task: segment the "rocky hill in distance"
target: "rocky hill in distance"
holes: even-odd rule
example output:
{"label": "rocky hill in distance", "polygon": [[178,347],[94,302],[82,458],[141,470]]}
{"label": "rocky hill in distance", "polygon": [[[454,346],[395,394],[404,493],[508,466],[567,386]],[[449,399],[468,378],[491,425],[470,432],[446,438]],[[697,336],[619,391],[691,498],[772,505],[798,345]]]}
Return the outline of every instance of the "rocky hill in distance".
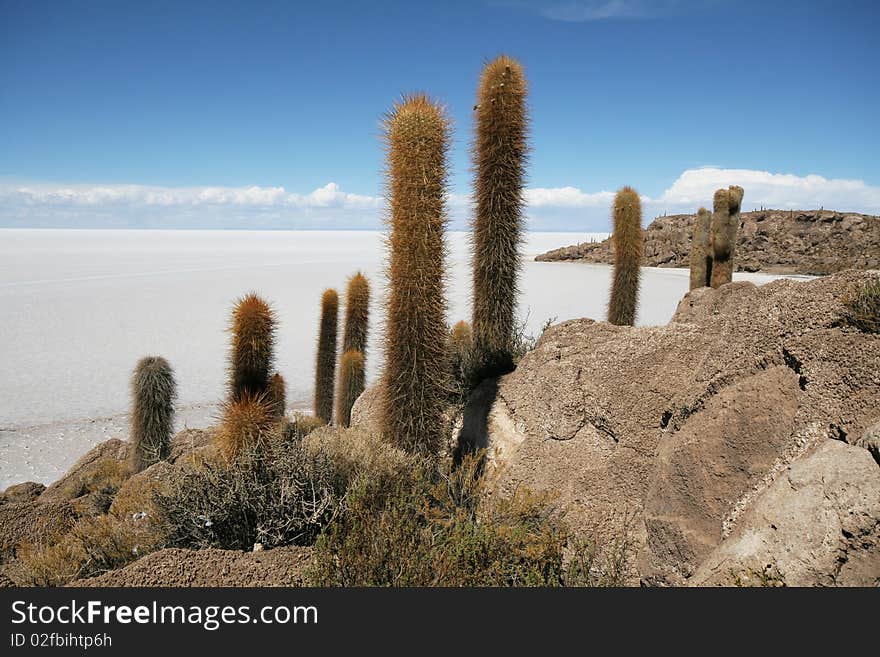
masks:
{"label": "rocky hill in distance", "polygon": [[[738,271],[823,275],[847,269],[880,269],[880,216],[826,210],[806,211],[762,210],[742,213],[735,255]],[[646,229],[645,266],[688,267],[694,215],[670,215],[656,218]],[[536,261],[575,261],[612,264],[613,248],[610,238],[601,242],[585,243],[559,248],[537,256]]]}

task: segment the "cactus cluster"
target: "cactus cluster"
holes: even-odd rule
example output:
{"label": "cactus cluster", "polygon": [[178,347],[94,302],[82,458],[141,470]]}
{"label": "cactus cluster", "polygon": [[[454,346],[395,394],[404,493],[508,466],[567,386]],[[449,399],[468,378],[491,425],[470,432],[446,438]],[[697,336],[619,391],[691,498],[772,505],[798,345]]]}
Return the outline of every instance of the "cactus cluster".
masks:
{"label": "cactus cluster", "polygon": [[156,462],[167,458],[173,429],[174,413],[174,404],[176,397],[176,384],[172,368],[164,358],[156,356],[143,357],[137,364],[131,379],[132,406],[131,411],[131,436],[132,446],[130,460],[132,471],[137,473]]}
{"label": "cactus cluster", "polygon": [[634,326],[638,300],[640,269],[644,253],[644,233],[641,223],[641,205],[638,193],[632,187],[624,187],[615,196],[613,211],[613,239],[615,254],[613,279],[608,309],[608,323],[623,326]]}
{"label": "cactus cluster", "polygon": [[742,187],[730,186],[727,190],[721,189],[715,191],[711,227],[711,240],[713,260],[710,281],[711,287],[716,288],[732,281],[734,251],[740,219],[740,212],[744,191]]}
{"label": "cactus cluster", "polygon": [[385,368],[382,386],[381,421],[383,435],[398,445],[413,452],[436,453],[444,439],[444,409],[449,387],[447,364],[445,278],[444,272],[446,215],[445,204],[449,139],[449,121],[444,109],[423,94],[405,97],[395,105],[384,121],[384,135],[387,151],[389,250]]}
{"label": "cactus cluster", "polygon": [[512,351],[515,323],[517,284],[521,266],[519,250],[524,226],[524,191],[528,121],[526,108],[527,84],[522,66],[510,57],[500,56],[487,64],[482,71],[475,110],[475,136],[472,153],[475,169],[474,195],[476,208],[473,223],[473,302],[472,315],[474,348],[478,379],[510,372],[514,367]]}
{"label": "cactus cluster", "polygon": [[342,353],[339,366],[339,378],[336,405],[336,424],[345,428],[350,425],[352,407],[365,388],[365,360],[369,314],[369,284],[366,278],[359,272],[349,279],[346,294],[346,308]]}

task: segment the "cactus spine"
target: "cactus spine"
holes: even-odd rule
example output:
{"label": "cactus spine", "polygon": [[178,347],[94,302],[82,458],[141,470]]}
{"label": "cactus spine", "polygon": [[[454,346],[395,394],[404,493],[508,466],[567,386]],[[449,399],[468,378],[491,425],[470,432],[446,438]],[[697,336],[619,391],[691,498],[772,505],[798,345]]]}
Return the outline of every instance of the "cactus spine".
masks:
{"label": "cactus spine", "polygon": [[339,386],[336,405],[336,425],[343,427],[350,427],[351,415],[351,410],[355,402],[363,391],[365,384],[365,360],[362,351],[350,350],[343,353],[340,360]]}
{"label": "cactus spine", "polygon": [[254,293],[250,293],[238,301],[233,311],[231,330],[232,335],[230,359],[230,401],[235,401],[247,395],[256,396],[266,393],[274,357],[274,337],[276,322],[274,312],[267,303]]}
{"label": "cactus spine", "polygon": [[473,224],[473,333],[478,379],[505,373],[513,369],[512,345],[514,336],[517,286],[521,266],[519,250],[524,224],[524,191],[528,122],[526,108],[527,85],[522,66],[512,58],[501,56],[490,62],[484,68],[480,80],[476,110],[476,132],[473,151],[476,175],[474,188],[476,205],[476,212]]}
{"label": "cactus spine", "polygon": [[732,281],[734,251],[740,219],[740,210],[744,192],[743,188],[736,186],[731,186],[726,190],[721,188],[715,192],[713,206],[714,210],[711,225],[711,238],[713,261],[710,282],[713,289]]}
{"label": "cactus spine", "polygon": [[713,257],[710,250],[710,237],[711,213],[705,208],[701,207],[697,212],[694,223],[692,245],[690,257],[690,290],[710,286]]}
{"label": "cactus spine", "polygon": [[354,350],[366,354],[369,313],[369,284],[367,279],[359,272],[349,279],[346,296],[346,310],[342,349],[343,353]]}
{"label": "cactus spine", "polygon": [[640,268],[644,252],[644,234],[641,224],[641,209],[639,194],[632,187],[624,187],[616,194],[613,212],[613,238],[615,257],[613,280],[608,310],[608,320],[610,324],[632,326],[635,321],[638,299]]}
{"label": "cactus spine", "polygon": [[172,368],[164,358],[156,356],[147,356],[138,362],[133,373],[131,381],[132,406],[131,417],[131,436],[132,446],[130,459],[133,472],[138,472],[158,461],[167,458],[173,427],[176,386]]}
{"label": "cactus spine", "polygon": [[329,423],[332,417],[337,349],[338,295],[336,291],[332,289],[324,290],[321,301],[321,315],[317,351],[314,403],[315,415],[325,423]]}
{"label": "cactus spine", "polygon": [[398,445],[411,451],[430,454],[437,452],[444,440],[444,406],[450,387],[448,364],[444,261],[445,253],[445,192],[449,138],[449,121],[443,108],[423,95],[413,95],[397,103],[385,119],[384,133],[387,149],[387,188],[389,196],[389,238],[390,260],[388,269],[387,324],[385,339],[385,366],[381,407],[381,425],[383,434]]}

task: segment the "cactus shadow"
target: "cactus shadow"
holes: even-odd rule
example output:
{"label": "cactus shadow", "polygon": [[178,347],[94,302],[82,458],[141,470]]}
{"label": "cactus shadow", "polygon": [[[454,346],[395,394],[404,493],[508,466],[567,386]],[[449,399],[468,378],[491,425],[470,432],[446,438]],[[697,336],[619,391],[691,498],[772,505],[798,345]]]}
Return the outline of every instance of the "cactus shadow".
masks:
{"label": "cactus shadow", "polygon": [[456,438],[456,446],[453,456],[454,465],[459,465],[465,456],[476,453],[489,447],[488,430],[488,417],[493,404],[497,396],[499,385],[499,378],[488,378],[478,385],[470,395],[462,413],[462,426]]}

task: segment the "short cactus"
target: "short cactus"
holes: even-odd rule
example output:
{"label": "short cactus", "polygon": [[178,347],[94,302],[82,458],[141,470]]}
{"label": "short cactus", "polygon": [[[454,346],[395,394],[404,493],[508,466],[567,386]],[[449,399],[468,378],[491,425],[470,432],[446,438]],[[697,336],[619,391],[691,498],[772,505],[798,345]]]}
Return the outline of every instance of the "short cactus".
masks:
{"label": "short cactus", "polygon": [[452,369],[454,379],[462,384],[467,383],[465,379],[470,377],[468,371],[471,358],[473,343],[473,335],[471,327],[469,323],[462,320],[455,324],[451,329],[449,339]]}
{"label": "short cactus", "polygon": [[369,315],[369,284],[367,279],[359,272],[350,278],[347,286],[345,319],[342,348],[343,353],[354,350],[366,354]]}
{"label": "short cactus", "polygon": [[526,108],[527,84],[522,66],[511,57],[501,56],[486,64],[481,75],[475,112],[476,133],[473,148],[475,170],[474,193],[476,208],[473,226],[473,337],[478,379],[506,373],[514,369],[513,350],[517,288],[521,264],[519,248],[523,238],[524,222],[524,193],[528,121]]}
{"label": "short cactus", "polygon": [[172,368],[164,358],[156,356],[147,356],[138,362],[131,378],[132,407],[131,412],[131,443],[130,460],[133,473],[138,472],[168,456],[173,429],[176,386]]}
{"label": "short cactus", "polygon": [[715,192],[713,205],[714,209],[711,225],[711,240],[713,261],[710,280],[711,288],[717,288],[732,281],[734,266],[734,251],[740,219],[740,211],[744,192],[743,188],[736,186],[731,186],[726,190],[721,188]]}
{"label": "short cactus", "polygon": [[710,286],[713,257],[710,250],[710,230],[712,213],[701,207],[697,212],[694,223],[692,244],[690,256],[690,290]]}
{"label": "short cactus", "polygon": [[346,427],[350,426],[352,406],[364,390],[365,384],[365,362],[363,352],[350,350],[343,353],[340,359],[340,367],[337,400],[336,405],[336,426]]}
{"label": "short cactus", "polygon": [[266,393],[274,358],[274,339],[276,324],[275,314],[269,305],[253,292],[238,300],[233,312],[230,330],[232,336],[230,358],[229,387],[229,400],[236,401],[246,395],[253,397]]}
{"label": "short cactus", "polygon": [[314,401],[314,414],[325,423],[329,423],[332,418],[337,348],[338,314],[338,293],[332,289],[324,290],[321,301],[321,315],[317,349]]}
{"label": "short cactus", "polygon": [[385,120],[384,133],[387,149],[390,261],[388,270],[387,325],[385,336],[385,365],[380,416],[382,433],[400,447],[414,452],[435,454],[443,444],[446,424],[444,411],[450,388],[448,365],[444,259],[445,253],[447,154],[449,143],[449,122],[444,109],[423,95],[413,95],[397,103]]}
{"label": "short cactus", "polygon": [[624,187],[616,194],[613,211],[613,239],[615,254],[613,280],[608,310],[608,320],[611,324],[625,326],[634,326],[638,300],[640,269],[644,253],[644,232],[641,225],[641,209],[639,194],[632,187]]}
{"label": "short cactus", "polygon": [[286,402],[286,385],[283,376],[276,372],[270,379],[267,391],[267,402],[278,418],[282,418],[285,414]]}
{"label": "short cactus", "polygon": [[237,399],[226,403],[221,423],[215,438],[221,454],[229,463],[243,455],[257,455],[281,436],[281,426],[271,400],[265,394],[257,395],[246,393]]}

